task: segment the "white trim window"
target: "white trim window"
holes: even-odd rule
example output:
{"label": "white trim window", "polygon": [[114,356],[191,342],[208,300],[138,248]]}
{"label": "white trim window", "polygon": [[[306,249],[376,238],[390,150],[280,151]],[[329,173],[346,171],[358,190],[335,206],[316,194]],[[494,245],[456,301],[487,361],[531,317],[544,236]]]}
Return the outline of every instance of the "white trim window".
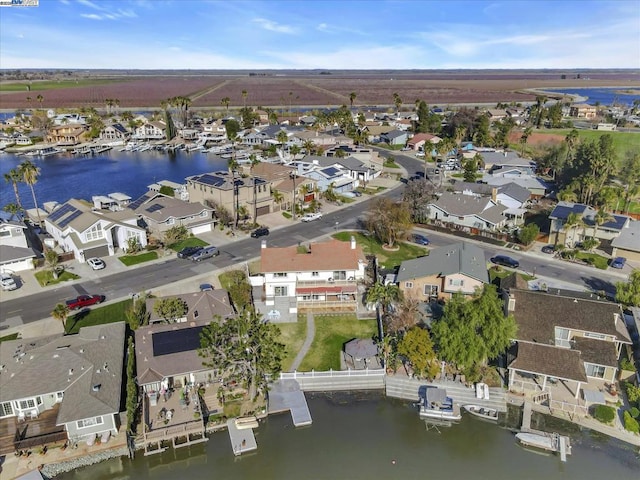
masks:
{"label": "white trim window", "polygon": [[14,410],[12,405],[11,402],[4,402],[0,403],[0,417],[12,416],[14,414]]}
{"label": "white trim window", "polygon": [[93,227],[86,231],[85,236],[86,242],[88,242],[96,240],[103,238],[103,231],[101,225],[98,223],[93,226]]}
{"label": "white trim window", "polygon": [[567,348],[571,348],[570,339],[569,337],[570,333],[569,329],[560,327],[555,327],[555,345],[559,347]]}
{"label": "white trim window", "polygon": [[425,283],[423,292],[425,296],[431,296],[429,297],[437,296],[439,290],[438,285],[434,285],[426,284]]}
{"label": "white trim window", "polygon": [[275,286],[274,289],[274,296],[288,296],[288,287],[286,286]]}
{"label": "white trim window", "polygon": [[104,423],[103,420],[102,416],[98,416],[100,417],[87,418],[87,419],[80,420],[76,422],[78,430],[79,429],[87,428],[98,425],[102,425]]}
{"label": "white trim window", "polygon": [[406,281],[404,285],[405,288],[413,288],[413,283],[414,282]]}
{"label": "white trim window", "polygon": [[462,279],[449,278],[448,282],[449,286],[456,287],[463,287],[464,285],[464,280]]}
{"label": "white trim window", "polygon": [[586,374],[588,377],[599,378],[604,378],[605,373],[606,369],[605,366],[588,363],[585,362],[585,366]]}

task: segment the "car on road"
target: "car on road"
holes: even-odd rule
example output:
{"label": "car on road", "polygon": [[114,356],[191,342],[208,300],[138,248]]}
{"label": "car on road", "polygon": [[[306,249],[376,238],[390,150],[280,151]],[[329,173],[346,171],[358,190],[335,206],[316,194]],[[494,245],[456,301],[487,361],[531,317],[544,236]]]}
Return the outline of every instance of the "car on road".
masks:
{"label": "car on road", "polygon": [[504,255],[497,255],[497,256],[490,258],[491,262],[495,264],[512,268],[518,268],[520,263],[516,260],[508,256]]}
{"label": "car on road", "polygon": [[96,257],[92,257],[87,260],[87,264],[94,270],[100,270],[105,268],[106,266],[105,262],[101,259]]}
{"label": "car on road", "polygon": [[258,238],[260,237],[269,235],[269,229],[266,227],[260,227],[252,232],[250,236],[253,238]]}
{"label": "car on road", "polygon": [[0,276],[0,281],[2,290],[9,291],[11,291],[17,289],[18,287],[15,281],[15,280],[10,274],[6,273],[1,273]]}
{"label": "car on road", "polygon": [[611,268],[621,269],[623,268],[626,262],[626,258],[624,257],[617,257],[613,259],[612,260],[610,264]]}
{"label": "car on road", "polygon": [[542,247],[541,251],[544,253],[549,254],[553,254],[555,251],[555,246],[553,245],[546,245]]}
{"label": "car on road", "polygon": [[425,246],[430,244],[430,242],[426,236],[418,234],[413,234],[411,237],[411,241],[420,245],[425,245]]}
{"label": "car on road", "polygon": [[106,296],[102,295],[80,295],[73,299],[66,300],[66,306],[71,310],[79,309],[85,307],[90,306],[104,302]]}
{"label": "car on road", "polygon": [[190,246],[184,248],[177,253],[177,257],[180,258],[185,259],[189,258],[197,253],[204,248],[201,246]]}
{"label": "car on road", "polygon": [[423,158],[425,157],[425,153],[423,152],[418,152],[414,155],[419,158]]}
{"label": "car on road", "polygon": [[211,258],[214,256],[219,256],[220,252],[218,248],[214,246],[208,246],[201,248],[198,252],[193,255],[189,257],[192,261],[199,262],[206,259]]}
{"label": "car on road", "polygon": [[360,197],[362,196],[362,192],[361,192],[357,190],[353,190],[352,192],[356,197]]}
{"label": "car on road", "polygon": [[208,291],[213,291],[214,289],[213,285],[206,283],[204,283],[199,286],[201,292]]}
{"label": "car on road", "polygon": [[302,216],[301,219],[302,222],[310,222],[316,220],[318,220],[322,218],[322,213],[318,212],[314,212],[316,213],[307,213]]}

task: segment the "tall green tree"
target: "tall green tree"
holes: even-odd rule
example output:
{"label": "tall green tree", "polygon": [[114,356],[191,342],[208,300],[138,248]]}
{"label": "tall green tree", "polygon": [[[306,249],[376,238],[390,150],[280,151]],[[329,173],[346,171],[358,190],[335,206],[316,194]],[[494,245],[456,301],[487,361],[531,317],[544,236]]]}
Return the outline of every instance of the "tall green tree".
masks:
{"label": "tall green tree", "polygon": [[428,331],[420,327],[415,327],[410,329],[398,344],[398,353],[407,359],[418,377],[432,379],[436,376],[439,370],[439,362],[437,361],[432,342]]}
{"label": "tall green tree", "polygon": [[368,289],[366,297],[366,303],[372,306],[374,305],[381,308],[383,316],[389,313],[391,307],[403,298],[402,292],[396,284],[384,284],[380,282],[376,282]]}
{"label": "tall green tree", "polygon": [[494,285],[486,285],[471,299],[467,301],[461,293],[455,293],[451,299],[445,306],[442,318],[433,324],[431,333],[441,358],[462,368],[469,368],[486,362],[504,352],[516,335],[517,327],[513,315],[505,316],[501,300]]}
{"label": "tall green tree", "polygon": [[55,250],[47,248],[44,253],[44,257],[45,263],[50,270],[54,279],[58,279],[58,273],[59,255]]}
{"label": "tall green tree", "polygon": [[356,92],[352,92],[349,94],[350,106],[351,107],[353,107],[354,101],[356,100],[357,96]]}
{"label": "tall green tree", "polygon": [[162,318],[167,323],[174,323],[187,314],[188,308],[186,302],[180,298],[176,297],[167,297],[156,301],[153,308],[155,313]]}
{"label": "tall green tree", "polygon": [[433,201],[435,194],[435,185],[425,177],[411,180],[408,181],[403,191],[403,200],[409,209],[412,220],[417,223],[424,223],[428,217],[429,209],[429,204]]}
{"label": "tall green tree", "polygon": [[276,378],[281,371],[285,348],[283,344],[279,342],[280,330],[276,325],[263,321],[260,315],[251,309],[244,312],[240,315],[223,321],[216,319],[203,329],[201,336],[201,347],[197,352],[203,359],[203,365],[223,372],[223,376],[237,381],[247,387],[251,401],[255,400],[259,392],[265,394],[269,382]]}
{"label": "tall green tree", "polygon": [[12,186],[16,200],[16,203],[21,211],[23,209],[20,198],[18,188],[18,183],[23,181],[24,177],[18,168],[12,168],[8,172],[4,174],[4,179],[6,183],[10,183]]}
{"label": "tall green tree", "polygon": [[225,108],[228,113],[228,111],[230,102],[230,98],[228,97],[223,97],[220,102]]}
{"label": "tall green tree", "polygon": [[51,312],[51,316],[56,320],[60,321],[63,325],[63,329],[66,333],[66,321],[69,315],[70,311],[69,307],[64,303],[57,303],[53,311]]}
{"label": "tall green tree", "polygon": [[18,166],[18,170],[22,176],[23,182],[27,184],[30,188],[36,210],[39,225],[42,226],[42,221],[35,193],[34,186],[37,182],[39,178],[40,172],[40,168],[35,165],[29,160],[26,160]]}
{"label": "tall green tree", "polygon": [[635,306],[640,306],[640,269],[634,269],[630,275],[628,282],[620,282],[616,283],[616,300],[624,305]]}
{"label": "tall green tree", "polygon": [[394,247],[398,240],[405,237],[407,232],[412,226],[411,213],[405,202],[396,202],[387,197],[382,197],[373,201],[367,215],[367,228],[380,242],[389,247]]}

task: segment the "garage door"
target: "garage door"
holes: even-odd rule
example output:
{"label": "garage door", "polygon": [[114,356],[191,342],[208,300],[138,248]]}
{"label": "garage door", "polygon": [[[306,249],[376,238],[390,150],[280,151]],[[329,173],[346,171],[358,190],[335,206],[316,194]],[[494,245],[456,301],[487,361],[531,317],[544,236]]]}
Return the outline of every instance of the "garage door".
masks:
{"label": "garage door", "polygon": [[257,216],[265,215],[266,214],[270,213],[270,208],[267,204],[267,206],[265,206],[257,208]]}
{"label": "garage door", "polygon": [[191,228],[191,232],[195,235],[197,235],[203,233],[210,232],[212,229],[212,223],[208,223],[208,224],[198,226]]}
{"label": "garage door", "polygon": [[104,246],[95,247],[90,249],[84,250],[84,258],[87,259],[94,257],[102,257],[109,256],[109,250],[108,245],[102,245]]}

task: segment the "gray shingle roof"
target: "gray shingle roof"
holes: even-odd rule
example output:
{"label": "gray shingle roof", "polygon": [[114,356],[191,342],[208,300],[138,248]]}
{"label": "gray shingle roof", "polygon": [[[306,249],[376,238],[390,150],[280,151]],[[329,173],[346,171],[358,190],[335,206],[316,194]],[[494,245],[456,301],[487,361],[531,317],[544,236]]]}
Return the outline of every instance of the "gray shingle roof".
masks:
{"label": "gray shingle roof", "polygon": [[503,185],[498,188],[498,193],[506,195],[522,203],[526,202],[530,198],[530,194],[529,190],[513,182]]}
{"label": "gray shingle roof", "polygon": [[548,345],[523,342],[518,342],[517,349],[517,358],[508,366],[511,368],[528,372],[547,375],[553,377],[576,381],[586,382],[587,380],[583,360],[579,351],[566,348],[559,348]]}
{"label": "gray shingle roof", "polygon": [[397,282],[439,274],[444,276],[459,273],[464,274],[471,278],[487,283],[489,282],[488,274],[484,252],[474,244],[462,242],[433,249],[428,256],[401,262],[397,277]]}
{"label": "gray shingle roof", "polygon": [[640,252],[640,221],[630,221],[627,228],[623,228],[618,236],[612,240],[612,246],[619,248]]}
{"label": "gray shingle roof", "polygon": [[[119,412],[122,383],[125,335],[125,322],[107,324],[81,328],[77,335],[57,335],[4,342],[0,345],[0,401],[7,401],[64,391],[64,398],[58,414],[57,424]],[[94,392],[94,386],[99,386]]]}

